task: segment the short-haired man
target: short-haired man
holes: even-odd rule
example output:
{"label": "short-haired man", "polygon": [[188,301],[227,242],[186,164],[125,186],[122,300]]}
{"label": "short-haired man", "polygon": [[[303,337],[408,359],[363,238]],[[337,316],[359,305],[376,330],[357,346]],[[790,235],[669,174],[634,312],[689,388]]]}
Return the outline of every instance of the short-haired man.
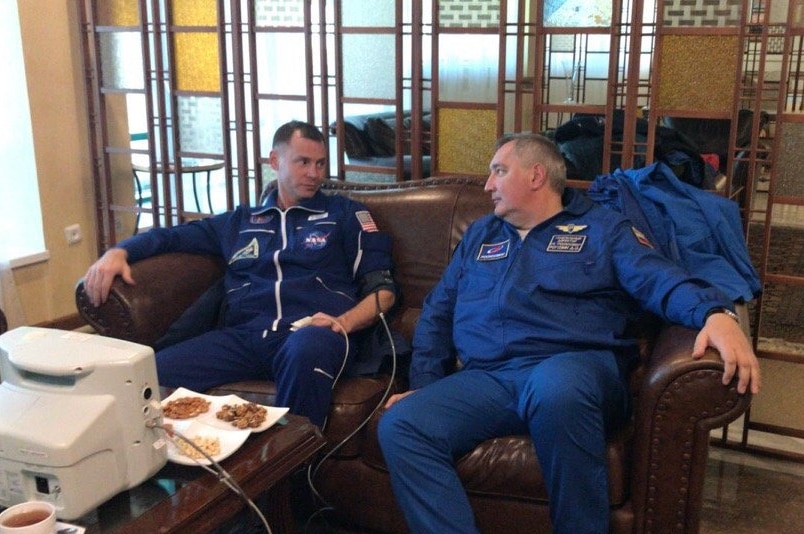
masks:
{"label": "short-haired man", "polygon": [[565,188],[566,172],[562,156],[550,140],[535,134],[519,134],[499,140],[486,186],[494,205],[494,213],[475,221],[467,230],[443,276],[427,298],[415,332],[409,391],[390,398],[379,424],[379,437],[396,497],[412,533],[477,533],[472,510],[453,462],[484,440],[506,435],[529,434],[533,440],[549,496],[551,518],[555,534],[603,534],[609,532],[609,503],[605,445],[607,434],[625,422],[630,410],[627,376],[635,357],[635,342],[626,333],[627,322],[646,309],[671,322],[700,329],[691,358],[701,357],[708,345],[717,349],[725,363],[724,385],[737,376],[737,391],[758,393],[760,385],[759,364],[742,329],[732,317],[733,303],[720,291],[693,277],[653,250],[638,230],[620,214],[592,203],[584,194]]}
{"label": "short-haired man", "polygon": [[[94,306],[105,301],[116,276],[133,285],[129,263],[169,251],[218,255],[226,261],[221,327],[157,351],[155,355],[160,386],[181,386],[201,392],[220,384],[242,380],[274,380],[277,386],[276,405],[288,406],[292,412],[308,416],[314,424],[323,425],[329,412],[331,391],[346,362],[346,336],[374,323],[380,311],[388,311],[395,299],[395,287],[391,275],[391,237],[379,231],[364,205],[341,196],[323,194],[320,189],[327,170],[325,138],[315,126],[296,120],[283,125],[275,132],[269,164],[277,173],[276,187],[259,208],[242,206],[230,212],[169,228],[157,228],[133,237],[108,250],[85,274],[85,288]],[[294,329],[291,323],[310,315],[312,319],[307,327]]]}

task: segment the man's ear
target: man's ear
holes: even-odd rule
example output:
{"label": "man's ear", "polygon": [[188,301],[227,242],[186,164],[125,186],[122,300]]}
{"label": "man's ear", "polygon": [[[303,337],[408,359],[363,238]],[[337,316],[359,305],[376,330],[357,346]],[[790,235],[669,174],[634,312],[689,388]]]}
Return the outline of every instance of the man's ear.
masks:
{"label": "man's ear", "polygon": [[531,170],[531,183],[532,189],[537,190],[544,186],[548,183],[547,168],[542,164],[537,162],[532,165]]}
{"label": "man's ear", "polygon": [[278,169],[278,160],[279,156],[277,151],[276,149],[272,149],[269,154],[268,161],[269,166],[275,171],[279,170]]}

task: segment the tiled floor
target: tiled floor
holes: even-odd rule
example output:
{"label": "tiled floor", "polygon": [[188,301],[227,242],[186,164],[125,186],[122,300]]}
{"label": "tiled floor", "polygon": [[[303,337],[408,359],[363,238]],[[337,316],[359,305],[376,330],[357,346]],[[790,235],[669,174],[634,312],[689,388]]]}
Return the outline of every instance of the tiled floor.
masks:
{"label": "tiled floor", "polygon": [[786,461],[713,447],[710,451],[700,532],[704,534],[796,534],[804,532],[804,463]]}

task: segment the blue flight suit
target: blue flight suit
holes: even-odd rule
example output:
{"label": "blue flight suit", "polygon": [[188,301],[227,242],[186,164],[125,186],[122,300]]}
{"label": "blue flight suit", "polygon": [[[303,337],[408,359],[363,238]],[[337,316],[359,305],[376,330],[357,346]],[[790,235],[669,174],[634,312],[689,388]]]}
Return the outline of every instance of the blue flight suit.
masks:
{"label": "blue flight suit", "polygon": [[228,260],[223,281],[225,294],[222,310],[221,327],[162,349],[155,354],[160,385],[203,391],[220,384],[242,380],[274,380],[277,387],[276,402],[322,426],[329,411],[332,387],[345,366],[346,342],[342,335],[322,327],[306,327],[291,333],[290,323],[319,311],[337,316],[351,308],[362,298],[367,274],[391,270],[391,242],[389,234],[379,232],[365,206],[345,197],[320,193],[283,212],[276,204],[277,191],[273,191],[263,206],[255,208],[241,206],[231,212],[169,228],[157,228],[123,241],[118,246],[127,250],[130,263],[164,252],[185,252],[216,255]]}
{"label": "blue flight suit", "polygon": [[555,533],[608,533],[609,507],[605,436],[628,419],[630,407],[627,375],[636,355],[636,341],[627,335],[627,325],[644,308],[669,321],[700,328],[708,311],[722,306],[733,310],[733,303],[717,289],[689,275],[653,249],[647,239],[620,214],[592,203],[583,193],[566,190],[563,211],[532,229],[523,240],[510,224],[491,214],[469,226],[441,280],[427,297],[414,337],[410,384],[416,392],[400,400],[381,417],[378,434],[396,496],[412,533],[477,533],[468,499],[454,468],[454,462],[483,441],[500,435],[531,434],[550,498],[550,511]]}
{"label": "blue flight suit", "polygon": [[731,200],[681,181],[667,165],[659,162],[640,169],[616,170],[609,175],[599,175],[588,190],[589,197],[625,215],[652,238],[651,242],[667,257],[682,266],[688,271],[718,287],[734,301],[750,301],[761,293],[762,285],[756,270],[752,265],[746,244],[738,204]]}

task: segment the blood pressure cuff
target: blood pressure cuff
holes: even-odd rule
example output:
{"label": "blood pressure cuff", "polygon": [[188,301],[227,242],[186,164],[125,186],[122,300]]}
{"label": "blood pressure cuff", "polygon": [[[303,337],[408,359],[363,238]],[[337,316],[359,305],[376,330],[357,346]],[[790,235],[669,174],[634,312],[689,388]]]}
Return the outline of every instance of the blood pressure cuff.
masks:
{"label": "blood pressure cuff", "polygon": [[392,266],[391,256],[392,246],[391,235],[383,232],[364,232],[361,236],[362,257],[360,270],[365,273],[359,280],[359,294],[362,298],[381,289],[385,289],[397,293],[396,285],[391,274]]}
{"label": "blood pressure cuff", "polygon": [[396,296],[397,292],[397,289],[390,270],[382,270],[380,271],[373,271],[366,274],[360,281],[360,294],[361,298],[383,289],[393,292]]}

